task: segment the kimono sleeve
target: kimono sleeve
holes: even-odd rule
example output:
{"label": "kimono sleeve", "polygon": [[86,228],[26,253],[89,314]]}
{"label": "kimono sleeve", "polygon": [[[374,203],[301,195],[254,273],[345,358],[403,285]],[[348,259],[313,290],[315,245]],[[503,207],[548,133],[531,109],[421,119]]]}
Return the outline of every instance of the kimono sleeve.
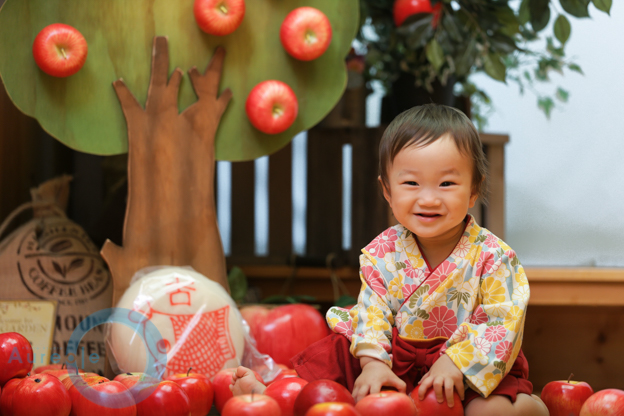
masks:
{"label": "kimono sleeve", "polygon": [[350,352],[355,358],[370,357],[385,362],[388,366],[392,367],[391,348],[392,327],[394,323],[394,315],[386,299],[387,291],[381,274],[378,268],[364,255],[360,255],[360,277],[362,284],[357,305],[350,310],[352,321],[353,334],[351,340]]}
{"label": "kimono sleeve", "polygon": [[522,342],[526,309],[530,294],[528,282],[524,271],[513,250],[504,251],[500,249],[491,253],[492,258],[489,265],[479,281],[478,300],[469,321],[461,324],[446,344],[444,353],[451,358],[464,375],[469,386],[483,396],[487,398],[509,372],[519,353]]}

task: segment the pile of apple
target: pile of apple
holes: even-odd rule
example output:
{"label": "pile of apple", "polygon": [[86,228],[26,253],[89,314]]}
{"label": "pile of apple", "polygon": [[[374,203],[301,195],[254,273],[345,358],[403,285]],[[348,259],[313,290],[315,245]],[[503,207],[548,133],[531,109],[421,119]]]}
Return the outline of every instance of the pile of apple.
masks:
{"label": "pile of apple", "polygon": [[110,380],[95,373],[87,373],[57,364],[39,367],[31,374],[33,358],[32,348],[28,340],[20,334],[12,332],[0,334],[0,415],[5,416],[161,416],[205,416],[212,406],[214,393],[211,381],[202,374],[190,373],[173,375],[162,381],[154,379],[142,373],[128,373],[119,375]]}
{"label": "pile of apple", "polygon": [[624,415],[624,391],[617,389],[607,389],[594,392],[591,386],[587,382],[571,381],[573,374],[566,380],[561,380],[548,383],[541,392],[541,398],[549,410],[550,416],[619,416]]}
{"label": "pile of apple", "polygon": [[[36,37],[33,44],[33,56],[36,63],[43,72],[54,77],[68,77],[78,72],[86,62],[88,51],[87,41],[80,31],[73,27],[62,23],[54,23],[43,28]],[[332,28],[329,20],[324,13],[314,7],[300,7],[291,11],[282,22],[280,29],[280,40],[285,51],[296,60],[309,61],[319,58],[327,50],[332,38]],[[298,109],[298,100],[290,86],[280,80],[266,80],[256,85],[248,95],[245,107],[248,118],[254,127],[267,134],[278,134],[288,129],[297,117]],[[193,12],[198,26],[209,35],[218,36],[225,36],[234,32],[242,22],[245,14],[245,0],[195,0]]]}

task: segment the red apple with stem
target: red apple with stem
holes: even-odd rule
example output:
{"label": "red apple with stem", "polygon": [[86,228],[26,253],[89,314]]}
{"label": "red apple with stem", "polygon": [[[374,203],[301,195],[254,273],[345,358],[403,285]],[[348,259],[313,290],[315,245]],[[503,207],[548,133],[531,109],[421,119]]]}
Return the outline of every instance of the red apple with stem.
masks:
{"label": "red apple with stem", "polygon": [[414,403],[410,397],[406,394],[394,391],[382,391],[379,393],[371,394],[358,401],[355,407],[362,416],[378,416],[382,414],[386,414],[394,416],[416,416],[416,408]]}
{"label": "red apple with stem", "polygon": [[208,377],[202,374],[190,372],[192,368],[189,368],[188,372],[169,376],[167,379],[177,383],[185,392],[189,398],[191,410],[191,416],[205,416],[209,412],[214,400],[214,390],[211,382]]}
{"label": "red apple with stem", "polygon": [[[317,404],[316,404],[309,409],[305,414],[305,416],[362,416],[354,406],[350,404],[339,402],[326,402]],[[381,414],[388,415],[392,415],[389,413],[385,413],[385,412]]]}
{"label": "red apple with stem", "polygon": [[247,98],[245,108],[248,118],[254,127],[267,134],[278,134],[288,129],[296,119],[298,111],[298,101],[296,96],[292,89],[285,83],[277,80],[267,80],[256,85],[249,94]]}
{"label": "red apple with stem", "polygon": [[276,400],[281,410],[282,416],[294,416],[294,407],[295,401],[304,386],[308,384],[308,381],[297,377],[293,378],[287,378],[275,381],[268,386],[263,394],[271,397]]}
{"label": "red apple with stem", "polygon": [[464,414],[462,402],[458,394],[454,389],[453,393],[454,403],[453,407],[449,407],[446,398],[442,403],[438,403],[435,393],[434,388],[429,388],[423,400],[420,400],[418,396],[419,384],[410,394],[410,396],[414,402],[417,411],[416,415],[420,416],[423,415],[452,416],[463,416]]}
{"label": "red apple with stem", "polygon": [[245,0],[195,0],[194,5],[194,16],[199,27],[206,33],[217,36],[225,36],[235,31],[241,23],[245,14]]}
{"label": "red apple with stem", "polygon": [[595,393],[586,400],[581,409],[580,416],[619,416],[624,415],[624,391],[617,389],[605,389]]}
{"label": "red apple with stem", "polygon": [[280,30],[280,40],[285,50],[293,57],[299,60],[306,61],[317,59],[327,50],[332,38],[332,30],[330,22],[326,15],[318,9],[311,7],[299,7],[288,14],[282,23]]}
{"label": "red apple with stem", "polygon": [[23,379],[21,378],[15,378],[8,381],[2,388],[0,398],[0,415],[7,416],[12,416],[12,407],[13,393],[15,389]]}
{"label": "red apple with stem", "polygon": [[329,402],[340,402],[355,405],[354,399],[349,391],[342,385],[334,381],[326,379],[321,379],[310,382],[302,388],[295,401],[294,408],[294,416],[305,416],[306,412],[315,404]]}
{"label": "red apple with stem", "polygon": [[47,26],[39,32],[34,41],[33,46],[33,55],[36,63],[42,71],[49,75],[56,77],[67,77],[72,75],[79,71],[86,62],[88,51],[88,46],[84,37],[78,30],[71,26],[59,23],[55,23]]}
{"label": "red apple with stem", "polygon": [[182,388],[176,383],[170,380],[166,380],[155,384],[149,385],[141,389],[135,397],[137,412],[137,416],[190,416],[190,402],[188,397]]}
{"label": "red apple with stem", "polygon": [[129,390],[122,383],[115,381],[111,381],[103,377],[99,379],[93,377],[82,383],[73,384],[68,391],[72,404],[70,416],[136,416],[137,412],[135,402]]}
{"label": "red apple with stem", "polygon": [[12,416],[69,416],[71,409],[71,400],[69,394],[57,377],[47,374],[35,374],[25,378],[18,384],[13,393],[12,408]]}
{"label": "red apple with stem", "polygon": [[277,402],[272,398],[268,396],[260,394],[245,394],[243,395],[235,396],[226,403],[221,414],[223,416],[282,416],[280,408]]}
{"label": "red apple with stem", "polygon": [[433,7],[430,0],[395,0],[393,7],[393,15],[395,24],[397,27],[401,26],[408,17],[415,14],[424,13],[433,13],[432,27],[437,27],[441,14],[441,9],[442,5],[440,1]]}
{"label": "red apple with stem", "polygon": [[33,351],[30,343],[25,337],[18,333],[14,332],[0,333],[0,387],[4,385],[9,379],[17,377],[25,377],[31,371],[33,364]]}
{"label": "red apple with stem", "polygon": [[541,393],[541,398],[548,409],[551,416],[578,416],[584,403],[594,392],[590,385],[586,382],[570,381],[574,374],[570,374],[568,380],[553,381],[546,384]]}

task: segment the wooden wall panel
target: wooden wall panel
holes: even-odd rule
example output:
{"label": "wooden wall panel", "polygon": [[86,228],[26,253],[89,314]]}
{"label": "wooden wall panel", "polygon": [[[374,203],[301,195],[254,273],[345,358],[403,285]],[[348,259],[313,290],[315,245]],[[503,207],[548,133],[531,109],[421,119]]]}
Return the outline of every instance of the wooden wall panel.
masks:
{"label": "wooden wall panel", "polygon": [[523,350],[529,363],[530,369],[529,379],[534,385],[535,391],[541,391],[545,384],[551,381],[567,379],[570,373],[574,373],[574,380],[587,381],[595,391],[607,388],[624,389],[624,360],[622,356],[624,345],[624,307],[560,306],[534,306],[530,305],[528,309],[523,346]]}
{"label": "wooden wall panel", "polygon": [[269,157],[269,252],[271,256],[282,263],[286,263],[292,252],[292,149],[292,145],[289,144],[282,149]]}

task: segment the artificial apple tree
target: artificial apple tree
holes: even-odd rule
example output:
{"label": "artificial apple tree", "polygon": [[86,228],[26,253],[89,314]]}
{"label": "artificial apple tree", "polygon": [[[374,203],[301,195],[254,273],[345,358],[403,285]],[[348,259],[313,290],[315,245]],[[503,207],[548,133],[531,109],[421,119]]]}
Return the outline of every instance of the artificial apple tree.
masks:
{"label": "artificial apple tree", "polygon": [[[129,152],[129,194],[124,231],[123,248],[107,242],[102,250],[115,278],[115,298],[119,299],[134,272],[146,266],[161,265],[190,265],[203,274],[227,287],[224,256],[217,225],[214,198],[214,160],[251,160],[274,152],[288,144],[296,134],[317,124],[338,101],[346,85],[346,69],[344,62],[359,24],[357,0],[290,0],[286,1],[258,0],[246,2],[245,17],[236,30],[225,36],[208,35],[198,25],[195,0],[168,2],[149,0],[124,0],[66,2],[58,0],[7,0],[0,10],[0,74],[10,97],[22,112],[36,118],[48,133],[73,149],[99,155],[110,155]],[[33,59],[33,40],[42,29],[54,23],[63,23],[80,31],[88,45],[88,58],[79,72],[65,78],[54,77],[42,72]],[[247,95],[259,82],[276,79],[288,85],[298,98],[299,113],[290,128],[276,134],[262,133],[248,121],[244,108]],[[293,9],[311,5],[325,14],[331,23],[332,40],[325,53],[312,61],[300,61],[289,55],[280,42],[280,24]]]}

